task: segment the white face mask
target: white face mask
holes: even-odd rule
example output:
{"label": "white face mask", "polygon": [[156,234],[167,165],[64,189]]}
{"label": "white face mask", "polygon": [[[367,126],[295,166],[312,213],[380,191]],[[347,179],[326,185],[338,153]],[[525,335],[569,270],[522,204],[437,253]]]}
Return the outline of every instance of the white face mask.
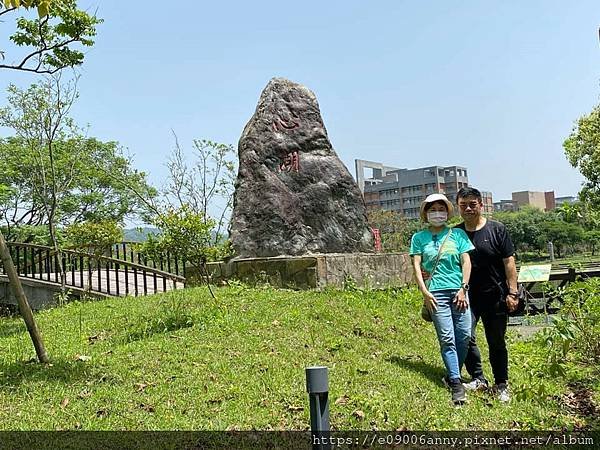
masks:
{"label": "white face mask", "polygon": [[427,216],[428,222],[432,225],[437,226],[445,224],[447,221],[448,216],[447,212],[441,211],[429,211],[428,213],[427,211]]}

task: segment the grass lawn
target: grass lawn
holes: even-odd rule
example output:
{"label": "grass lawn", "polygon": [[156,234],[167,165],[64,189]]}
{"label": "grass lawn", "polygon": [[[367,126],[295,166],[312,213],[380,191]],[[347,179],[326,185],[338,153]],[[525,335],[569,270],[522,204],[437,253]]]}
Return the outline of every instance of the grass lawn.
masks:
{"label": "grass lawn", "polygon": [[[217,290],[218,301],[212,300],[204,287],[143,298],[130,298],[71,304],[35,314],[53,364],[46,366],[32,362],[34,350],[20,318],[0,318],[0,430],[67,429],[102,430],[254,430],[309,429],[309,417],[304,368],[311,365],[327,365],[330,369],[331,426],[335,429],[435,429],[439,430],[568,429],[589,426],[588,419],[562,404],[567,388],[564,382],[550,382],[548,396],[500,404],[492,395],[481,393],[470,395],[468,404],[461,408],[452,407],[449,394],[439,382],[444,372],[433,327],[418,317],[420,299],[415,290],[298,292],[265,288],[250,288],[240,285]],[[526,362],[533,343],[521,341],[513,329],[510,335],[511,381],[514,388],[532,381]],[[488,375],[487,352],[481,330],[480,335]],[[600,395],[599,381],[594,381],[596,396]]]}

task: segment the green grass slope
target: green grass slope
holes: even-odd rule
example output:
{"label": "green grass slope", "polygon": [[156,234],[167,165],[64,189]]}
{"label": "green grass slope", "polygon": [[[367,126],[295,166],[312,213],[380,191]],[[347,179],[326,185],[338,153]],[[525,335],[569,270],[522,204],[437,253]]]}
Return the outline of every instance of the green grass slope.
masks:
{"label": "green grass slope", "polygon": [[[150,297],[118,299],[72,304],[35,314],[53,364],[46,366],[35,363],[32,345],[20,318],[0,319],[0,430],[46,430],[69,429],[100,430],[258,430],[309,429],[309,416],[304,369],[311,365],[327,365],[330,370],[331,426],[335,429],[439,429],[559,429],[581,426],[583,419],[561,408],[560,391],[543,399],[515,400],[506,406],[487,393],[470,394],[468,404],[461,408],[452,407],[449,394],[439,382],[444,372],[433,327],[418,317],[420,299],[415,290],[295,292],[268,288],[254,289],[239,285],[217,290],[218,301],[212,300],[204,287]],[[514,386],[527,382],[529,375],[523,363],[528,347],[511,336],[511,380]],[[487,348],[482,344],[488,374]]]}

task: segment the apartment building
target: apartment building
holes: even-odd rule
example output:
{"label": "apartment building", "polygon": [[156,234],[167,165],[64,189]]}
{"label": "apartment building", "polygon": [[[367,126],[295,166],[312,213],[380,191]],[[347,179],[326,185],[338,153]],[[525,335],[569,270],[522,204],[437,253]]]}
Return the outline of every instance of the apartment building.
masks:
{"label": "apartment building", "polygon": [[[366,205],[368,211],[380,209],[397,211],[409,218],[418,218],[420,205],[427,195],[434,193],[443,193],[453,202],[459,189],[468,185],[468,176],[466,167],[456,166],[431,166],[412,169],[406,169],[387,166],[377,162],[362,160],[355,160],[356,177],[359,187],[363,193]],[[486,192],[486,203],[490,212],[493,208],[491,193]],[[372,169],[372,176],[368,178],[365,177],[365,169]]]}
{"label": "apartment building", "polygon": [[513,200],[504,200],[494,203],[494,209],[497,211],[516,211],[524,206],[532,206],[544,211],[550,211],[561,205],[563,203],[572,203],[576,198],[571,196],[561,197],[555,197],[554,191],[538,192],[540,191],[518,191],[511,194]]}

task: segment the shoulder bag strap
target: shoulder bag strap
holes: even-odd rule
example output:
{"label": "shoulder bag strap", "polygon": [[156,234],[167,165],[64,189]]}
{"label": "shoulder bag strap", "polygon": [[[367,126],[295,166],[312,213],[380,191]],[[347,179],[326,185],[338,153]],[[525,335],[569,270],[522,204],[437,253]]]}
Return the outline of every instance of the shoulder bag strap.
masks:
{"label": "shoulder bag strap", "polygon": [[451,227],[442,242],[439,249],[438,248],[438,253],[432,270],[429,277],[425,284],[428,289],[433,277],[435,271],[439,262],[444,244],[452,233],[452,229]]}

